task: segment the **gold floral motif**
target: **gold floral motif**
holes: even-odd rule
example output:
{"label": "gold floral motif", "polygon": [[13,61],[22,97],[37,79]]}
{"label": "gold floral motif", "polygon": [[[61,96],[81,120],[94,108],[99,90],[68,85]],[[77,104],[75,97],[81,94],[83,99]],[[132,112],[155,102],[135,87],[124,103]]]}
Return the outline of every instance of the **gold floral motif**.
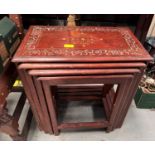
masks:
{"label": "gold floral motif", "polygon": [[[143,52],[141,52],[141,49],[136,43],[133,39],[128,29],[124,28],[120,28],[114,27],[116,28],[110,27],[75,27],[77,28],[71,27],[62,27],[57,26],[53,27],[43,26],[34,26],[29,38],[28,42],[26,44],[25,49],[26,53],[24,52],[23,51],[23,55],[36,56],[34,55],[45,56],[142,56],[143,54]],[[128,47],[127,49],[119,50],[114,50],[98,49],[86,50],[88,49],[82,50],[84,49],[71,49],[57,48],[53,48],[53,47],[46,49],[42,50],[34,49],[36,48],[35,46],[38,40],[44,31],[63,31],[65,30],[69,30],[67,31],[74,30],[78,31],[83,34],[85,33],[83,32],[93,32],[97,31],[108,32],[119,32],[122,36],[128,45]],[[83,38],[85,37],[81,38],[82,44],[83,42],[82,46],[85,47],[86,45],[94,43],[93,38]],[[72,38],[71,41],[73,41],[73,44],[76,43],[76,42],[78,38]],[[66,40],[66,38],[62,38],[62,40]],[[100,40],[103,40],[103,38],[100,38]]]}

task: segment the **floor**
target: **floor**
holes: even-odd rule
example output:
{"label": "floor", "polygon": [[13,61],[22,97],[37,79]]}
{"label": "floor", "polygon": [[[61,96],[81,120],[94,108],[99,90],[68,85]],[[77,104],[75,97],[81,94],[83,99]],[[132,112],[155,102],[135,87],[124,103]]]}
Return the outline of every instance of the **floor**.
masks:
{"label": "floor", "polygon": [[[135,105],[134,101],[133,101],[130,107],[130,108],[123,125],[122,128],[114,130],[114,131],[110,133],[106,133],[103,129],[97,130],[89,130],[67,131],[62,131],[59,136],[55,136],[47,134],[43,132],[39,131],[34,120],[32,122],[31,128],[28,136],[28,140],[31,141],[114,141],[118,140],[118,141],[122,140],[127,141],[133,140],[134,141],[141,140],[139,141],[146,140],[155,140],[155,121],[153,121],[155,117],[155,110],[153,109],[137,109]],[[84,118],[88,120],[87,116],[90,115],[89,119],[94,119],[94,110],[93,112],[87,103],[85,107],[82,103],[77,103],[79,106],[80,104],[79,109],[75,108],[74,104],[71,103],[71,105],[68,109],[67,112],[64,117],[67,121],[74,112],[74,118],[82,119]],[[14,108],[15,108],[15,104],[14,103],[18,100],[19,96],[19,93],[11,93],[7,99],[10,104],[9,107],[9,113],[11,114]],[[3,141],[10,141],[11,139],[8,135],[1,133],[0,134],[0,140]],[[28,108],[28,103],[24,108],[22,117],[20,119],[20,128],[22,128],[24,117],[24,113],[26,113]],[[99,115],[99,110],[98,113]]]}

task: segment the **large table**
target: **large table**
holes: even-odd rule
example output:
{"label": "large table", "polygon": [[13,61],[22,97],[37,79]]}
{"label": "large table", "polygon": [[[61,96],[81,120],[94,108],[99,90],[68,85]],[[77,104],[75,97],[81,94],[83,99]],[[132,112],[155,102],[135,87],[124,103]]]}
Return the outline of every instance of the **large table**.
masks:
{"label": "large table", "polygon": [[[47,133],[58,135],[60,130],[66,129],[91,128],[105,128],[108,132],[121,127],[129,107],[137,89],[140,80],[144,72],[148,62],[152,61],[152,57],[147,52],[129,29],[125,27],[70,27],[48,26],[31,26],[13,59],[17,67],[21,79],[23,83],[26,94],[29,100],[36,120],[39,128]],[[92,122],[59,122],[58,119],[59,111],[57,110],[58,106],[58,101],[63,101],[72,100],[101,100],[103,104],[103,109],[106,115],[106,118]],[[117,85],[117,89],[114,91],[114,85]]]}

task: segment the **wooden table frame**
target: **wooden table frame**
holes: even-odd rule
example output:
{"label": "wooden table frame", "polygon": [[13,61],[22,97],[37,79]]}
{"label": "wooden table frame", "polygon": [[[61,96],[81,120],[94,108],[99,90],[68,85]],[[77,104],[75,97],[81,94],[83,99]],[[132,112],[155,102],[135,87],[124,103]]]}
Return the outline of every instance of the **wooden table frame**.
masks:
{"label": "wooden table frame", "polygon": [[[30,102],[31,108],[33,112],[35,119],[40,130],[46,132],[44,133],[48,133],[52,134],[53,132],[52,133],[52,128],[51,126],[49,131],[47,127],[46,126],[46,122],[47,118],[45,117],[44,116],[45,113],[43,113],[41,107],[40,108],[40,103],[38,97],[37,93],[36,95],[36,90],[31,78],[28,77],[30,76],[26,76],[26,74],[24,70],[18,70],[18,72],[22,80],[25,91],[26,94],[28,99]],[[48,124],[50,124],[49,122]]]}
{"label": "wooden table frame", "polygon": [[141,79],[143,74],[144,74],[144,67],[143,69],[142,67],[141,72],[140,74],[136,74],[132,84],[129,89],[128,93],[128,97],[127,101],[128,101],[126,105],[123,107],[122,108],[122,115],[117,117],[119,118],[120,117],[120,119],[118,119],[118,122],[116,122],[114,128],[118,128],[119,126],[119,129],[122,125],[126,115],[129,107],[133,98],[134,97],[137,90],[138,85]]}
{"label": "wooden table frame", "polygon": [[[37,68],[37,64],[33,63],[34,64],[22,64],[18,66],[18,69],[21,70],[24,68],[29,69],[35,69]],[[51,68],[59,68],[63,66],[64,66],[64,64],[60,65],[62,64],[53,64],[55,65],[51,64],[53,65],[49,64],[39,64],[38,67],[39,68],[47,67],[48,69]],[[135,69],[134,65],[135,66],[140,69],[140,73],[143,67],[144,68],[145,68],[145,64],[143,63],[137,63],[133,64],[132,62],[133,66],[132,70],[134,67]],[[124,68],[128,68],[123,64],[119,64],[117,65],[119,66],[115,65],[114,64],[115,68],[119,68],[120,67],[126,69]],[[101,68],[111,68],[111,65],[107,64],[103,64]],[[74,68],[75,67],[80,68],[87,68],[83,65],[75,64]],[[96,63],[95,65],[93,64],[91,64],[87,66],[90,66],[90,68],[97,68]],[[118,123],[116,123],[117,125],[114,127],[115,126],[111,127],[112,128],[108,131],[115,129],[114,128],[122,126],[119,124],[118,126]],[[51,131],[50,129],[48,130],[48,133],[52,133],[53,132],[49,132],[50,131]],[[26,76],[28,78],[29,82],[31,78],[29,76],[29,78]],[[36,84],[33,86],[37,87],[40,85],[36,85]],[[25,72],[24,70],[25,74],[27,74],[26,71],[27,73],[26,69]],[[67,66],[67,65],[63,68],[67,67],[66,68],[70,66]],[[30,84],[32,87],[33,80],[32,83]],[[48,118],[49,121],[49,119],[47,116],[46,119]],[[47,131],[46,131],[43,129],[46,133]],[[131,63],[130,65],[132,67]],[[126,114],[127,113],[123,114],[126,115]],[[121,114],[120,118],[122,116]],[[44,75],[43,73],[42,75]],[[35,81],[37,81],[36,79]],[[39,94],[38,96],[40,96]],[[120,120],[119,121],[120,123]]]}
{"label": "wooden table frame", "polygon": [[[48,106],[48,107],[51,111],[50,113],[53,126],[54,134],[57,135],[58,135],[59,132],[58,129],[70,128],[74,128],[74,127],[78,128],[78,122],[77,124],[65,124],[57,125],[57,121],[56,116],[53,98],[54,96],[50,95],[52,94],[50,91],[50,86],[60,84],[60,80],[62,85],[67,83],[72,84],[81,84],[81,81],[78,80],[82,78],[82,82],[85,83],[102,83],[107,84],[105,83],[111,84],[115,84],[115,83],[119,84],[117,95],[116,99],[114,104],[116,104],[113,109],[111,114],[109,123],[107,122],[102,122],[99,126],[98,121],[95,125],[95,122],[92,122],[92,125],[89,121],[90,124],[86,126],[98,128],[96,127],[107,127],[109,131],[111,130],[111,126],[114,122],[115,120],[115,116],[119,111],[118,112],[118,108],[121,104],[122,99],[123,101],[123,97],[121,100],[121,94],[126,91],[125,90],[130,83],[130,82],[133,77],[133,76],[130,75],[126,76],[126,74],[123,78],[123,82],[121,76],[111,76],[111,79],[109,75],[108,77],[102,76],[94,76],[89,80],[88,81],[89,76],[83,77],[79,76],[69,77],[40,77],[37,79],[42,81],[45,94]],[[82,124],[79,125],[81,128],[82,126]],[[84,122],[83,124],[84,128],[85,126]],[[127,77],[127,81],[126,79]],[[88,124],[87,122],[86,124]],[[125,96],[125,93],[124,94]],[[116,106],[117,105],[119,106]]]}
{"label": "wooden table frame", "polygon": [[[23,83],[24,85],[27,96],[30,101],[33,112],[38,124],[39,128],[47,133],[58,135],[60,129],[69,128],[92,127],[106,127],[108,132],[120,127],[121,127],[132,99],[136,91],[136,89],[148,62],[153,60],[151,56],[147,52],[129,29],[124,27],[84,27],[86,26],[79,27],[31,26],[28,31],[22,43],[17,52],[14,56],[13,60],[16,64]],[[75,124],[65,124],[57,125],[56,115],[57,107],[54,100],[60,99],[64,98],[61,92],[62,88],[59,85],[72,84],[76,83],[81,84],[93,83],[93,81],[100,84],[104,82],[107,83],[103,87],[102,91],[104,95],[98,96],[108,104],[105,106],[106,114],[110,121],[104,122],[91,122]],[[112,90],[113,84],[116,83],[115,79],[119,84],[117,93],[114,98],[114,93]],[[102,89],[98,87],[94,88],[89,88],[84,86],[81,90],[85,89],[91,91],[91,89],[97,91]],[[68,96],[64,99],[72,99],[68,88]],[[74,88],[75,92],[73,93],[79,93],[76,88]],[[51,96],[50,88],[52,84],[52,94]],[[95,96],[89,96],[89,99],[95,97]],[[115,103],[111,107],[111,102]],[[73,47],[68,47],[69,44]],[[58,84],[58,87],[54,86]]]}

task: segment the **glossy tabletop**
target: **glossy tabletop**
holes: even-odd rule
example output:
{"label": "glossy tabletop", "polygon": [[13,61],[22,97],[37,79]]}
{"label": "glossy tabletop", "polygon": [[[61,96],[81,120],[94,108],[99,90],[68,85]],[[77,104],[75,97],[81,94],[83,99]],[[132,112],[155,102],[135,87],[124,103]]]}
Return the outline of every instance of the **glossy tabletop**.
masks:
{"label": "glossy tabletop", "polygon": [[133,34],[129,28],[123,27],[95,27],[91,26],[87,27],[73,27],[51,26],[31,26],[28,31],[23,41],[17,51],[13,59],[14,62],[99,62],[122,61],[148,61],[152,60],[152,58],[143,47],[137,39]]}

